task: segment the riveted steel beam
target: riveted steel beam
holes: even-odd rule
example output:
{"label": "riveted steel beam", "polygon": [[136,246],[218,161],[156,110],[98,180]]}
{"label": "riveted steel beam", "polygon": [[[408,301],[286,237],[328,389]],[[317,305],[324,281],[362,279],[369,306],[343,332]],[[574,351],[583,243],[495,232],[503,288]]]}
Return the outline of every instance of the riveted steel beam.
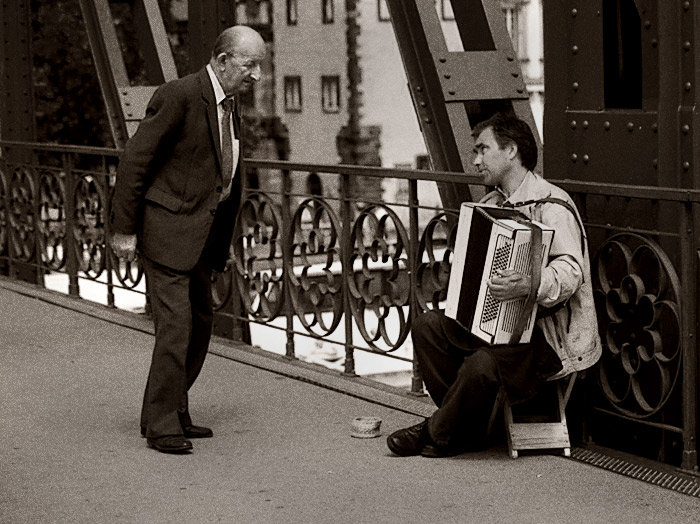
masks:
{"label": "riveted steel beam", "polygon": [[[463,50],[450,50],[446,42],[440,19],[433,2],[417,0],[386,0],[408,81],[409,87],[433,168],[437,170],[473,173],[471,162],[473,145],[471,130],[474,125],[499,110],[511,110],[530,125],[540,145],[519,63],[516,59],[499,2],[491,0],[466,0],[451,3]],[[471,191],[467,184],[438,184],[443,204],[446,208],[456,209],[462,201],[471,200]]]}
{"label": "riveted steel beam", "polygon": [[140,49],[145,62],[146,70],[150,85],[132,87],[125,65],[121,47],[116,31],[109,0],[79,0],[103,97],[106,107],[111,130],[116,147],[121,148],[135,131],[144,114],[147,103],[158,85],[178,77],[157,0],[134,0],[126,2],[131,6],[136,26]]}

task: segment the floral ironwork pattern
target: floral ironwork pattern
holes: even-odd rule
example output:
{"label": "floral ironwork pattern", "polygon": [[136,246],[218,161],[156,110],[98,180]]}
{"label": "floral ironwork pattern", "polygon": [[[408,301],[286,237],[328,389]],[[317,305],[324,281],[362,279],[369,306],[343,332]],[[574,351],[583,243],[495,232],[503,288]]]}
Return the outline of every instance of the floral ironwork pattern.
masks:
{"label": "floral ironwork pattern", "polygon": [[613,235],[599,250],[595,260],[593,282],[601,337],[604,343],[604,351],[600,363],[600,385],[607,400],[620,412],[635,418],[645,418],[658,412],[667,402],[681,373],[682,350],[680,304],[680,283],[671,262],[660,247],[653,240],[631,233]]}
{"label": "floral ironwork pattern", "polygon": [[341,250],[339,233],[340,229],[338,218],[329,205],[323,199],[309,198],[301,202],[292,218],[289,245],[290,259],[295,269],[289,271],[290,293],[293,310],[306,330],[310,333],[320,336],[329,335],[336,329],[343,315],[342,271]]}
{"label": "floral ironwork pattern", "polygon": [[103,189],[96,179],[89,175],[80,177],[77,181],[74,198],[75,212],[73,229],[79,270],[84,272],[88,278],[95,279],[101,275],[105,268],[105,255],[104,193]]}
{"label": "floral ironwork pattern", "polygon": [[9,227],[8,220],[8,210],[6,206],[7,192],[7,184],[4,170],[0,169],[0,257],[7,256],[9,255],[8,238],[9,234],[8,227]]}
{"label": "floral ironwork pattern", "polygon": [[279,315],[284,302],[283,271],[281,256],[281,218],[278,210],[272,200],[263,193],[253,193],[243,202],[239,211],[236,227],[236,236],[234,240],[234,259],[236,273],[231,277],[227,276],[228,272],[218,276],[215,287],[216,299],[215,304],[224,304],[230,295],[230,287],[226,290],[226,281],[234,278],[244,305],[246,314],[260,321],[270,321]]}
{"label": "floral ironwork pattern", "polygon": [[31,262],[36,252],[36,233],[34,225],[34,200],[36,193],[35,184],[30,172],[22,168],[18,168],[14,171],[9,188],[9,218],[11,229],[11,238],[14,256],[24,262]]}
{"label": "floral ironwork pattern", "polygon": [[416,272],[417,300],[421,312],[441,309],[440,302],[445,300],[451,268],[451,259],[454,248],[457,231],[457,215],[453,213],[439,213],[428,222],[421,238],[419,248]]}
{"label": "floral ironwork pattern", "polygon": [[[360,333],[372,349],[389,352],[400,347],[409,333],[408,315],[407,308],[410,296],[410,263],[407,250],[409,239],[405,228],[394,211],[385,206],[371,205],[363,210],[355,221],[351,235],[352,253],[350,257],[348,277],[351,310]],[[396,333],[389,332],[395,320],[397,325]],[[380,339],[385,347],[380,347],[377,343]]]}
{"label": "floral ironwork pattern", "polygon": [[65,228],[66,224],[65,209],[65,194],[64,173],[58,173],[47,171],[40,175],[39,188],[39,219],[38,224],[40,245],[43,261],[51,270],[59,270],[63,268],[66,262],[65,241]]}

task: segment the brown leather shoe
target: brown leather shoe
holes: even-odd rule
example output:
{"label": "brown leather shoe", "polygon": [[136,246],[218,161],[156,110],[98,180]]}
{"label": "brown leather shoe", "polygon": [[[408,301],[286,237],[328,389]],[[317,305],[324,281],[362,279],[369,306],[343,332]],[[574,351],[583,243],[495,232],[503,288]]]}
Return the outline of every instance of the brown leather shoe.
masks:
{"label": "brown leather shoe", "polygon": [[387,437],[387,447],[395,454],[401,456],[410,456],[419,455],[426,444],[430,443],[431,441],[428,431],[428,418],[420,423],[413,426],[396,431]]}
{"label": "brown leather shoe", "polygon": [[190,441],[181,436],[171,435],[155,438],[147,438],[147,445],[152,448],[162,453],[179,454],[189,453],[193,447]]}
{"label": "brown leather shoe", "polygon": [[193,425],[188,425],[190,426],[183,427],[183,433],[185,438],[209,438],[213,437],[213,433],[212,429],[206,427]]}

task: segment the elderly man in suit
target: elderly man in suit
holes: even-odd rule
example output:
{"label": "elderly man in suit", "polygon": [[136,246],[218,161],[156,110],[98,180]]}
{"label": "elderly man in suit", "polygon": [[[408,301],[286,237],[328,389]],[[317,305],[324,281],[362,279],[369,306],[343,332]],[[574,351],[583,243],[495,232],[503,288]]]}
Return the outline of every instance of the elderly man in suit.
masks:
{"label": "elderly man in suit", "polygon": [[111,212],[112,246],[116,256],[133,261],[137,249],[145,271],[155,327],[155,344],[141,413],[141,432],[150,447],[165,453],[187,453],[192,449],[191,438],[212,437],[212,430],[192,423],[188,408],[188,391],[198,376],[205,359],[211,334],[213,314],[211,287],[212,270],[222,271],[231,256],[231,241],[241,193],[239,158],[240,114],[235,111],[236,95],[249,89],[260,77],[260,65],[266,53],[265,43],[257,32],[247,26],[234,26],[223,31],[218,37],[209,63],[198,72],[164,84],[155,91],[137,131],[127,144],[120,160]]}

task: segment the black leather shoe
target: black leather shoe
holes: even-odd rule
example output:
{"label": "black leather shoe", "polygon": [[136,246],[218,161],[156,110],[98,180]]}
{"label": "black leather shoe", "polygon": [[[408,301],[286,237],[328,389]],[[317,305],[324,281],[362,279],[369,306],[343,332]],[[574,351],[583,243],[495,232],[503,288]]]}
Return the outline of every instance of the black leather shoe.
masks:
{"label": "black leather shoe", "polygon": [[191,443],[182,436],[163,436],[165,437],[151,438],[147,438],[147,445],[152,448],[164,453],[179,454],[189,453],[193,447]]}
{"label": "black leather shoe", "polygon": [[452,457],[467,452],[468,448],[465,446],[458,446],[454,445],[448,446],[441,446],[434,443],[428,443],[423,448],[420,453],[422,457],[435,458],[443,458]]}
{"label": "black leather shoe", "polygon": [[190,426],[183,427],[183,433],[185,438],[208,438],[213,437],[213,433],[212,429],[206,427],[193,425],[188,425]]}
{"label": "black leather shoe", "polygon": [[428,431],[428,418],[422,422],[413,426],[396,431],[387,437],[387,445],[391,452],[400,456],[408,456],[419,455],[426,444],[430,443],[431,441]]}

